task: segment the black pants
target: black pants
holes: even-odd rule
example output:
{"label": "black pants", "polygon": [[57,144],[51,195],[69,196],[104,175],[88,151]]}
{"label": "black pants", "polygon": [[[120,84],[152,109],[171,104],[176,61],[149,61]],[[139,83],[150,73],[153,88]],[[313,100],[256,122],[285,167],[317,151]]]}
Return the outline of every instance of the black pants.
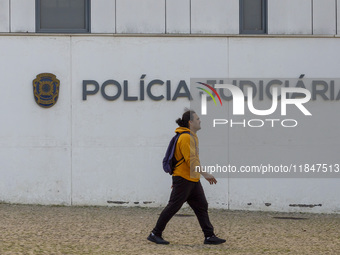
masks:
{"label": "black pants", "polygon": [[204,234],[206,238],[214,234],[212,225],[209,219],[208,212],[208,205],[202,186],[200,182],[192,182],[178,176],[173,176],[173,187],[168,204],[163,210],[157,222],[155,227],[152,232],[157,236],[161,236],[167,224],[170,220],[179,210],[186,201],[189,205],[192,208],[198,219],[200,225]]}

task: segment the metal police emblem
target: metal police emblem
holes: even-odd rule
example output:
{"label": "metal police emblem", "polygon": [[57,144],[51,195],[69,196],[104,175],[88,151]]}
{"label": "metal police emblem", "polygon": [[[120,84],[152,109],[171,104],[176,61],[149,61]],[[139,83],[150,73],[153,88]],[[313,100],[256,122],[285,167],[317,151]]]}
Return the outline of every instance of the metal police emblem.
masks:
{"label": "metal police emblem", "polygon": [[54,74],[48,73],[42,73],[38,75],[37,75],[36,79],[33,80],[33,86],[34,98],[37,104],[42,107],[47,108],[51,107],[56,104],[59,94],[60,81],[58,80]]}

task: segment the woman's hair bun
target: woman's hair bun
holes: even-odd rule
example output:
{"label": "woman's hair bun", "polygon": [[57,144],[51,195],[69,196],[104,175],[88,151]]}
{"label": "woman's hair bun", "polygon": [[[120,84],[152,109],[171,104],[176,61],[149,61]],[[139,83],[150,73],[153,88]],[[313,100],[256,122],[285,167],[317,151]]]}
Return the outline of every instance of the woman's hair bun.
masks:
{"label": "woman's hair bun", "polygon": [[177,124],[182,127],[183,123],[182,119],[180,118],[179,117],[176,121]]}

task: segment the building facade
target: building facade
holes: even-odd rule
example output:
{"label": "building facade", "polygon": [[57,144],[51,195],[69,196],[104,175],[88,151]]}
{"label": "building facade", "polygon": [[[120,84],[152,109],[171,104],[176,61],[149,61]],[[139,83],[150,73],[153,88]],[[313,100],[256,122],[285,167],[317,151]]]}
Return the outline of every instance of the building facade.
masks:
{"label": "building facade", "polygon": [[[113,204],[155,206],[167,204],[172,179],[163,172],[161,162],[168,143],[176,127],[175,119],[180,117],[185,107],[190,107],[190,100],[184,92],[190,88],[190,78],[299,78],[302,73],[308,78],[335,79],[339,77],[340,59],[340,0],[271,0],[265,1],[206,0],[0,0],[0,32],[1,70],[0,114],[1,120],[0,145],[0,201],[14,203],[58,204],[71,205],[109,205]],[[285,163],[301,159],[301,163],[337,164],[340,141],[338,133],[340,124],[337,120],[339,83],[317,88],[316,99],[308,105],[313,113],[314,122],[283,134],[266,130],[248,132],[244,129],[230,129],[228,136],[228,160],[252,165],[251,154],[255,158],[266,158],[262,150],[278,158],[287,156]],[[203,180],[210,207],[230,209],[317,212],[340,212],[339,178],[219,178],[217,186],[210,186]],[[41,73],[53,73],[60,82],[59,95],[56,105],[45,109],[35,103],[33,81]]]}

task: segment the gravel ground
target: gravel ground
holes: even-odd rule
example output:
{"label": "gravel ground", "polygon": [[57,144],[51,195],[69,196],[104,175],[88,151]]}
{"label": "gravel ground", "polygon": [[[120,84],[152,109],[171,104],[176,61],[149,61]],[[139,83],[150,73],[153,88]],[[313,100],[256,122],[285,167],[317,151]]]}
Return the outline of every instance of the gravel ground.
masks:
{"label": "gravel ground", "polygon": [[146,240],[150,230],[153,228],[162,208],[122,207],[71,207],[0,204],[0,254],[125,254],[250,254],[340,254],[340,214],[314,214],[259,212],[219,210],[209,210],[211,220],[214,226],[217,235],[228,240],[225,244],[214,246],[203,245],[203,236],[196,218],[190,208],[182,209],[169,223],[163,235],[166,240],[170,241],[170,246],[157,245]]}

